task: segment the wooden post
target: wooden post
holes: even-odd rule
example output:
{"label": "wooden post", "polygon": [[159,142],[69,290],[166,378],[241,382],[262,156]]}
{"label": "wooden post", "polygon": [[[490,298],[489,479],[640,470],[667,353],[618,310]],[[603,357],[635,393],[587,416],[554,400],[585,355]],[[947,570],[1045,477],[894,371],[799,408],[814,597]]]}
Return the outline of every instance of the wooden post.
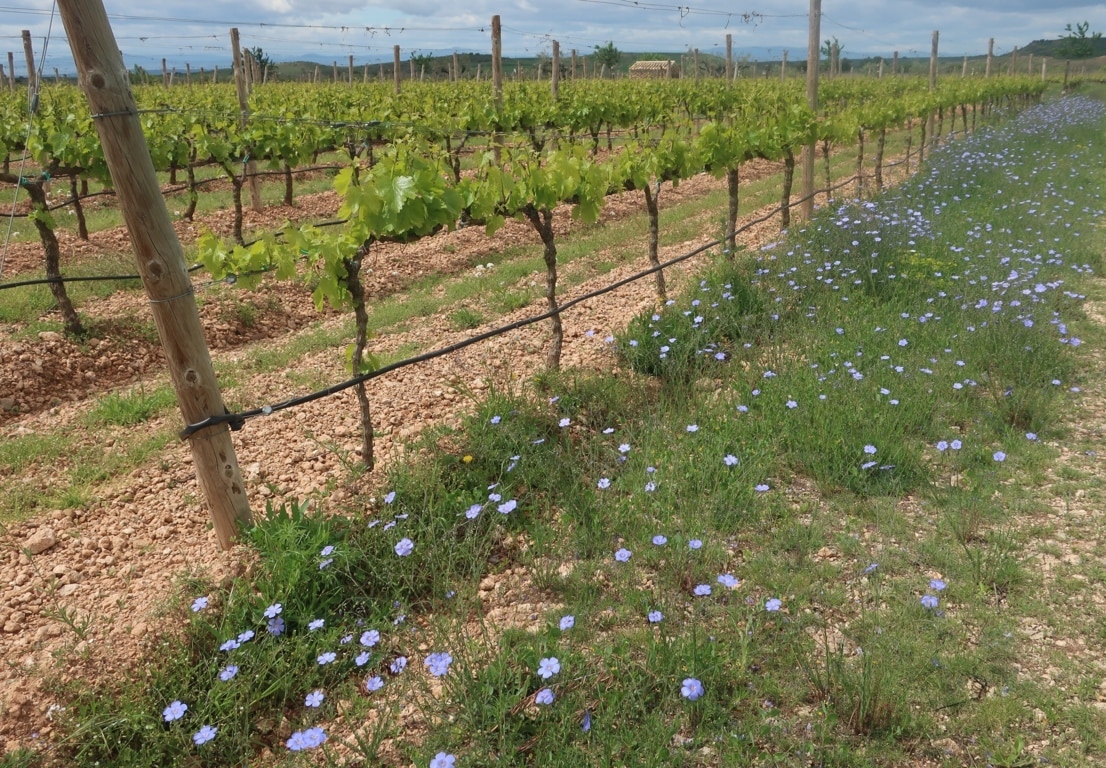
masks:
{"label": "wooden post", "polygon": [[733,40],[732,33],[727,33],[725,38],[726,42],[725,65],[725,77],[728,83],[732,76],[733,58]]}
{"label": "wooden post", "polygon": [[[497,117],[502,113],[503,105],[502,41],[501,20],[500,15],[493,15],[491,22],[491,43],[493,94]],[[496,163],[500,162],[502,153],[503,137],[500,133],[494,132],[492,136],[493,151]]]}
{"label": "wooden post", "polygon": [[8,78],[9,90],[15,90],[15,85],[14,54],[11,50],[7,52],[8,70]]}
{"label": "wooden post", "polygon": [[[820,57],[820,34],[821,0],[810,0],[809,11],[809,19],[806,92],[808,105],[812,113],[817,114],[818,102],[818,65]],[[801,195],[803,199],[800,206],[800,213],[807,220],[812,219],[814,208],[815,157],[817,148],[816,139],[812,139],[802,150],[802,163]]]}
{"label": "wooden post", "polygon": [[880,57],[878,67],[878,78],[882,79],[884,75],[884,67],[885,61],[883,57]]}
{"label": "wooden post", "polygon": [[588,77],[588,58],[585,54],[582,58],[582,76],[585,81]]}
{"label": "wooden post", "polygon": [[1028,57],[1027,72],[1028,76],[1033,74],[1033,55],[1032,53]]}
{"label": "wooden post", "polygon": [[413,53],[412,56],[409,60],[409,77],[413,82],[416,78],[415,67],[415,61]]}
{"label": "wooden post", "polygon": [[1014,75],[1017,59],[1018,47],[1014,45],[1008,68],[1008,75]]}
{"label": "wooden post", "polygon": [[212,85],[218,83],[218,66],[216,63],[213,67]]}
{"label": "wooden post", "polygon": [[1069,82],[1071,65],[1071,61],[1067,60],[1065,63],[1065,70],[1063,82],[1063,89],[1065,92],[1067,91]]}
{"label": "wooden post", "polygon": [[963,58],[962,70],[961,77],[964,78],[967,76],[968,68],[968,57],[966,54]]}
{"label": "wooden post", "polygon": [[369,64],[366,62],[363,66],[362,79],[362,83],[365,84],[368,82],[369,76]]}
{"label": "wooden post", "polygon": [[781,80],[786,80],[787,77],[788,49],[783,49],[782,56],[780,74]]}
{"label": "wooden post", "polygon": [[59,68],[55,67],[54,66],[55,78],[55,82],[56,84],[60,82],[61,77]]}
{"label": "wooden post", "polygon": [[332,64],[332,79],[333,83],[337,84],[339,79],[338,74],[338,70],[337,61],[333,59]]}
{"label": "wooden post", "polygon": [[317,64],[316,65],[311,83],[318,83],[320,79],[321,75],[321,65]]}
{"label": "wooden post", "polygon": [[[461,79],[460,75],[459,58],[457,53],[453,51],[452,58],[452,64],[451,77],[452,81],[457,82]],[[553,44],[556,50],[556,43]]]}
{"label": "wooden post", "polygon": [[699,48],[695,48],[693,52],[694,71],[695,73],[694,77],[697,84],[700,78]]}
{"label": "wooden post", "polygon": [[891,75],[893,76],[897,74],[897,70],[899,57],[899,51],[894,51],[892,60]]}
{"label": "wooden post", "polygon": [[34,59],[34,54],[30,30],[22,30],[22,38],[28,74],[28,104],[33,106],[34,97],[37,91],[37,72]]}
{"label": "wooden post", "polygon": [[[234,76],[240,110],[240,127],[245,128],[249,118],[249,97],[245,71],[245,62],[240,47],[239,33],[237,28],[232,28],[230,32],[234,67]],[[259,212],[262,208],[259,181],[257,176],[256,161],[249,159],[246,164],[246,172],[249,182],[252,209]]]}
{"label": "wooden post", "polygon": [[[932,40],[929,73],[929,89],[931,93],[936,90],[937,82],[937,74],[939,31],[935,29],[932,34]],[[926,119],[926,130],[931,146],[936,146],[935,116],[931,110]]]}
{"label": "wooden post", "polygon": [[554,101],[558,100],[559,90],[560,62],[560,53],[559,42],[555,40],[552,43],[552,64],[551,87],[551,94]]}
{"label": "wooden post", "polygon": [[161,65],[163,81],[163,86],[168,88],[169,82],[168,73],[167,62],[166,58],[161,58]]}
{"label": "wooden post", "polygon": [[186,62],[185,68],[186,74],[186,85],[190,87],[192,85],[192,81],[190,63]]}
{"label": "wooden post", "polygon": [[1041,77],[1042,81],[1046,81],[1047,59],[1042,58],[1041,65]]}
{"label": "wooden post", "polygon": [[493,92],[497,110],[501,110],[503,103],[502,43],[501,26],[501,20],[499,15],[493,15],[491,23],[491,38],[492,66]]}
{"label": "wooden post", "polygon": [[354,57],[351,53],[348,57],[348,77],[349,85],[353,86],[354,80],[354,68],[353,61]]}
{"label": "wooden post", "polygon": [[835,41],[831,47],[829,74],[831,78],[837,76],[839,52],[839,44]]}
{"label": "wooden post", "polygon": [[938,49],[939,37],[939,30],[934,30],[932,34],[932,41],[929,74],[929,90],[933,92],[936,88],[937,80]]}
{"label": "wooden post", "polygon": [[[225,412],[180,245],[161,194],[122,59],[101,0],[58,0],[58,6],[77,68],[79,84],[87,96],[94,119],[116,195],[133,243],[136,264],[147,292],[184,421],[193,424]],[[251,516],[228,426],[222,425],[202,430],[189,438],[195,471],[209,508],[220,545],[228,549],[238,536],[240,525],[249,525]]]}
{"label": "wooden post", "polygon": [[576,49],[571,49],[571,72],[570,76],[573,80],[577,78],[578,58],[578,54]]}
{"label": "wooden post", "polygon": [[988,49],[985,72],[985,77],[989,78],[991,76],[994,48],[994,38],[990,38],[988,44]]}
{"label": "wooden post", "polygon": [[401,70],[400,66],[401,62],[401,50],[399,45],[394,45],[393,52],[393,65],[394,87],[394,91],[396,95],[399,95],[401,91]]}

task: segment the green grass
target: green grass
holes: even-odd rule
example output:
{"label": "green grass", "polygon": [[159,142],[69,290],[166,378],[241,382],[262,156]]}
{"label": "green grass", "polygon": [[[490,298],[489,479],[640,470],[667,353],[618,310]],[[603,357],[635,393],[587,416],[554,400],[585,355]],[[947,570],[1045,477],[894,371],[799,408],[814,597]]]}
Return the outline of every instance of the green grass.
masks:
{"label": "green grass", "polygon": [[[1027,622],[1061,632],[1101,633],[1103,617],[1056,610],[1054,589],[1076,596],[1102,579],[1095,559],[1048,585],[1029,559],[1052,523],[1039,496],[1067,436],[1085,364],[1070,338],[1094,339],[1077,297],[1101,265],[1102,233],[1092,231],[1102,178],[1101,117],[1071,128],[1054,118],[1029,136],[1004,129],[973,139],[975,154],[1003,161],[971,167],[938,156],[936,170],[866,205],[825,212],[786,241],[735,262],[719,257],[665,309],[637,317],[617,339],[618,374],[566,370],[494,387],[460,427],[431,429],[379,483],[345,508],[287,504],[269,509],[246,537],[257,558],[249,583],[181,582],[164,610],[180,630],[164,634],[140,673],[90,691],[60,683],[54,693],[67,705],[61,756],[68,765],[243,764],[265,750],[290,765],[304,762],[285,747],[293,733],[320,726],[331,736],[315,756],[324,764],[427,765],[438,752],[456,754],[458,765],[651,766],[1022,764],[1039,757],[1059,765],[1094,765],[1104,759],[1103,716],[1087,702],[1101,680],[1080,660],[1029,638]],[[514,289],[519,256],[463,284]],[[1100,493],[1093,475],[1070,470],[1049,494]],[[1054,189],[1062,216],[1032,216],[1025,203]],[[375,322],[385,329],[412,319],[397,298]],[[423,663],[438,651],[452,654],[448,673],[434,679]],[[26,464],[39,443],[0,451],[12,468]],[[352,722],[364,725],[350,754],[332,747]],[[161,712],[176,699],[189,705],[184,718],[167,724]],[[195,747],[190,737],[206,724],[220,728],[212,743]],[[266,369],[296,358],[284,351],[251,364]],[[544,679],[539,671],[555,657],[560,671]],[[566,245],[568,271],[585,263]],[[326,694],[319,708],[304,703],[316,689]],[[1032,253],[1049,248],[1061,255],[1053,263]],[[268,631],[280,605],[281,633]],[[1001,259],[1027,250],[1017,267]],[[1056,687],[1037,674],[1047,664]]]}
{"label": "green grass", "polygon": [[113,392],[100,396],[92,409],[87,415],[86,421],[91,425],[131,426],[145,421],[165,411],[176,404],[176,395],[169,386],[162,386],[148,392],[143,388],[124,393]]}

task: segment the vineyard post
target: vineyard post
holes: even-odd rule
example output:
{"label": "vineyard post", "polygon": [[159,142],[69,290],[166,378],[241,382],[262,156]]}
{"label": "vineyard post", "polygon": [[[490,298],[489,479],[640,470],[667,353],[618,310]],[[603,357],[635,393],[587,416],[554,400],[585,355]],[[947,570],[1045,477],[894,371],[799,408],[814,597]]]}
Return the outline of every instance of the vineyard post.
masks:
{"label": "vineyard post", "polygon": [[[452,81],[456,82],[460,81],[460,73],[459,58],[457,53],[453,51],[452,58],[452,62],[451,77]],[[555,42],[553,46],[557,46]]]}
{"label": "vineyard post", "polygon": [[1033,71],[1033,55],[1031,52],[1028,57],[1027,70],[1027,75],[1032,75]]}
{"label": "vineyard post", "polygon": [[788,50],[784,49],[782,53],[780,76],[781,80],[786,80],[787,76]]}
{"label": "vineyard post", "polygon": [[725,74],[727,82],[731,79],[733,64],[733,40],[732,33],[726,33]]}
{"label": "vineyard post", "polygon": [[1065,62],[1065,71],[1063,83],[1063,89],[1066,93],[1068,87],[1071,65],[1071,61],[1069,60]]}
{"label": "vineyard post", "polygon": [[[813,114],[817,115],[818,95],[818,64],[820,56],[820,34],[821,0],[810,0],[806,91],[808,106]],[[800,211],[803,217],[809,220],[813,217],[814,203],[813,199],[815,175],[816,135],[812,135],[809,143],[803,148],[801,189],[802,201]]]}
{"label": "vineyard post", "polygon": [[216,64],[213,68],[212,85],[217,84],[218,80],[218,65]]}
{"label": "vineyard post", "polygon": [[[502,112],[503,104],[502,40],[501,20],[499,15],[493,15],[491,22],[492,81],[497,123]],[[503,143],[503,136],[497,131],[498,125],[493,129],[492,142],[495,159],[497,164],[500,162]]]}
{"label": "vineyard post", "polygon": [[1047,59],[1042,58],[1041,67],[1041,81],[1046,81]]}
{"label": "vineyard post", "polygon": [[7,52],[8,70],[8,78],[9,90],[15,90],[14,60],[14,54],[11,50]]}
{"label": "vineyard post", "polygon": [[398,44],[393,47],[393,65],[394,91],[396,95],[399,95],[401,91],[401,71],[400,67],[401,61],[401,52],[400,47]]}
{"label": "vineyard post", "polygon": [[[248,122],[250,113],[248,100],[249,96],[245,72],[245,63],[240,48],[239,32],[237,28],[231,28],[230,33],[234,66],[234,76],[240,111],[239,126],[244,130]],[[252,209],[258,212],[262,210],[259,180],[256,174],[257,170],[256,161],[251,158],[246,164],[245,172],[249,180],[251,203]]]}
{"label": "vineyard post", "polygon": [[414,53],[409,60],[409,79],[413,81],[415,80],[415,64]]}
{"label": "vineyard post", "polygon": [[1013,75],[1014,74],[1017,61],[1018,47],[1014,45],[1012,52],[1010,60],[1008,66],[1008,75]]}
{"label": "vineyard post", "polygon": [[571,79],[575,80],[577,76],[578,60],[578,54],[576,49],[571,49],[571,58],[572,62],[571,67]]}
{"label": "vineyard post", "polygon": [[362,80],[362,84],[367,84],[369,77],[369,65],[367,62],[363,65]]}
{"label": "vineyard post", "polygon": [[[58,5],[77,67],[79,83],[88,99],[122,212],[134,246],[136,265],[144,283],[185,423],[192,424],[225,412],[181,248],[163,199],[119,50],[101,0],[59,0]],[[239,525],[250,524],[250,511],[228,426],[221,425],[200,431],[189,439],[197,477],[209,507],[220,546],[228,549],[239,534]]]}
{"label": "vineyard post", "polygon": [[884,75],[884,67],[885,61],[883,57],[879,58],[878,72],[878,76],[877,74],[878,79],[882,79]]}
{"label": "vineyard post", "polygon": [[0,83],[7,79],[5,73],[5,71],[3,65],[0,65]]}
{"label": "vineyard post", "polygon": [[585,54],[582,58],[582,76],[584,80],[588,79],[588,58]]}
{"label": "vineyard post", "polygon": [[985,77],[989,78],[991,75],[994,47],[994,38],[989,38],[985,72]]}
{"label": "vineyard post", "polygon": [[348,78],[349,84],[351,87],[354,83],[354,58],[351,53],[348,57]]}
{"label": "vineyard post", "polygon": [[835,41],[832,45],[830,51],[830,60],[828,76],[831,78],[836,76],[837,72],[839,53],[839,44]]}
{"label": "vineyard post", "polygon": [[551,87],[551,94],[554,101],[558,100],[559,90],[560,60],[560,53],[559,42],[555,40],[552,43],[552,64]]}
{"label": "vineyard post", "polygon": [[186,62],[185,66],[186,78],[186,85],[190,87],[192,84],[192,79],[191,72],[190,63]]}
{"label": "vineyard post", "polygon": [[502,44],[501,21],[499,15],[493,15],[491,23],[492,73],[494,98],[497,110],[501,110],[503,105],[503,83],[502,60]]}
{"label": "vineyard post", "polygon": [[321,65],[317,64],[316,65],[311,82],[314,84],[318,84],[321,74]]}
{"label": "vineyard post", "polygon": [[938,49],[939,41],[939,30],[934,30],[932,34],[932,41],[930,62],[929,75],[929,89],[931,92],[936,90],[937,80]]}
{"label": "vineyard post", "polygon": [[891,70],[891,75],[893,76],[897,74],[899,55],[899,51],[894,51],[893,54]]}
{"label": "vineyard post", "polygon": [[693,52],[693,59],[695,75],[695,82],[698,83],[700,78],[699,50],[700,49],[695,48]]}
{"label": "vineyard post", "polygon": [[332,64],[332,82],[336,84],[338,81],[338,70],[337,61],[333,59]]}
{"label": "vineyard post", "polygon": [[163,81],[163,86],[168,88],[169,82],[169,78],[168,73],[167,62],[166,58],[161,58],[161,65]]}
{"label": "vineyard post", "polygon": [[968,57],[966,54],[963,58],[962,70],[961,77],[963,78],[967,77],[968,67]]}
{"label": "vineyard post", "polygon": [[28,104],[30,105],[36,92],[37,86],[37,74],[35,66],[33,47],[31,38],[31,34],[29,30],[22,30],[22,39],[27,67],[28,77]]}

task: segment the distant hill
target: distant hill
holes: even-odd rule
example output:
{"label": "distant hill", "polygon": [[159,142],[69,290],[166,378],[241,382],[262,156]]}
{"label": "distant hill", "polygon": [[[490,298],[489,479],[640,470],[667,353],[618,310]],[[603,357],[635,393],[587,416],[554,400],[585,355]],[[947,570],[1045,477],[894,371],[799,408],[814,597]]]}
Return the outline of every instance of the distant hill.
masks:
{"label": "distant hill", "polygon": [[[1032,42],[1023,49],[1019,49],[1019,55],[1023,54],[1039,56],[1045,56],[1060,59],[1068,58],[1063,49],[1065,42],[1063,38],[1053,40],[1036,40]],[[1089,40],[1093,50],[1092,57],[1106,56],[1106,37],[1093,40]]]}

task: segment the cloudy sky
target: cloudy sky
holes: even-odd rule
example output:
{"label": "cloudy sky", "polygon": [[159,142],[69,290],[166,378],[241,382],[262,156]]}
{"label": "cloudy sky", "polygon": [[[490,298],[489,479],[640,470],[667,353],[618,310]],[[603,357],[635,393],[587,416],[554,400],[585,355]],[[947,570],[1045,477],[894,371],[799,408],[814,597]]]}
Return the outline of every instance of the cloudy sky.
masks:
{"label": "cloudy sky", "polygon": [[[644,0],[466,0],[460,3],[437,0],[241,0],[230,2],[104,0],[126,63],[159,70],[162,56],[174,67],[230,64],[228,27],[239,27],[243,46],[260,46],[275,60],[346,61],[351,54],[357,63],[391,60],[393,44],[400,44],[403,54],[489,51],[490,19],[494,13],[502,17],[505,54],[530,56],[549,52],[555,38],[565,53],[574,48],[584,52],[610,41],[622,51],[681,51],[723,49],[727,33],[733,35],[736,56],[747,51],[752,58],[776,58],[786,48],[792,61],[805,58],[809,0],[775,0],[745,5],[721,0],[682,0],[690,5]],[[932,30],[939,30],[941,55],[985,54],[988,38],[993,37],[997,54],[1036,40],[1061,37],[1066,24],[1089,21],[1092,31],[1106,31],[1106,3],[1086,0],[850,0],[823,0],[822,39],[837,37],[846,56],[875,55],[929,56]],[[0,37],[15,54],[17,75],[26,72],[19,30],[31,29],[37,57],[46,44],[45,72],[73,70],[61,18],[51,16],[52,0],[14,0],[15,5],[0,5]]]}

